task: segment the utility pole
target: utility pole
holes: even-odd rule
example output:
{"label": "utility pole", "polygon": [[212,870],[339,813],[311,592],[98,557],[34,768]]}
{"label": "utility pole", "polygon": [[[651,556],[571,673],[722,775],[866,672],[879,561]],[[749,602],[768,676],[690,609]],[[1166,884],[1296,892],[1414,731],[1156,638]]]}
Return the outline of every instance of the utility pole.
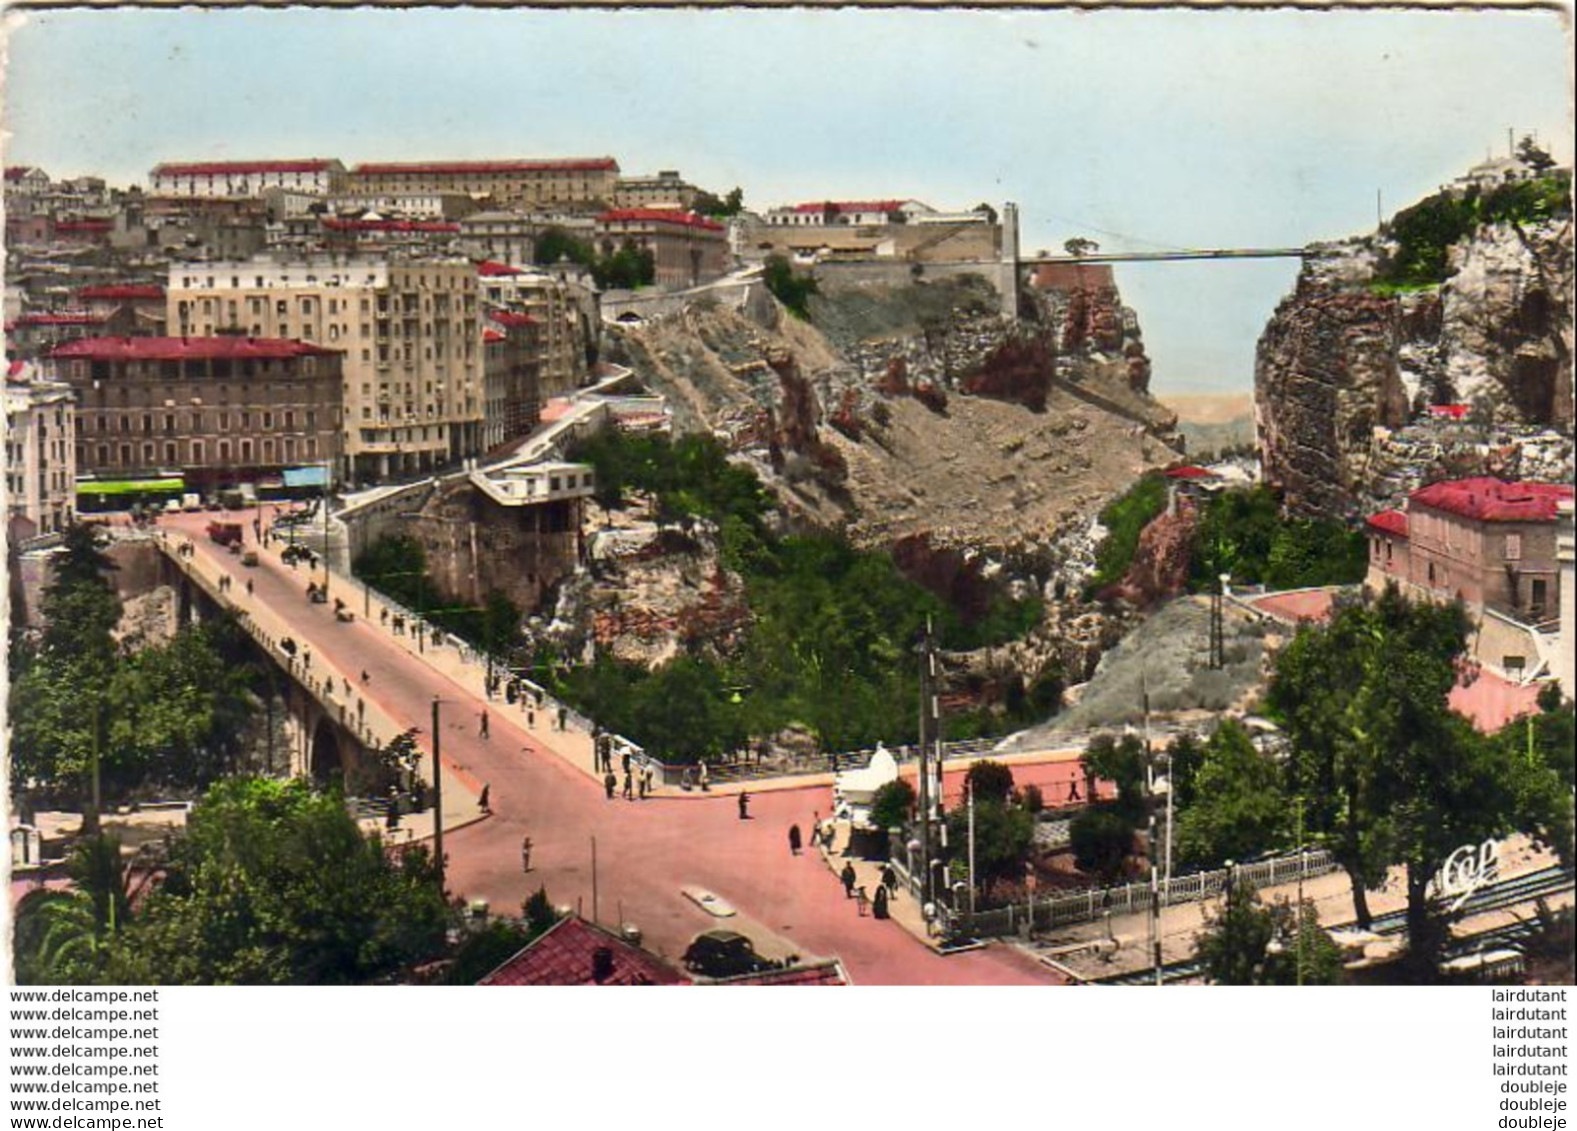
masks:
{"label": "utility pole", "polygon": [[440,700],[435,694],[431,707],[431,718],[433,746],[434,851],[440,894],[444,892],[443,813],[441,780],[442,776],[441,749]]}
{"label": "utility pole", "polygon": [[1156,857],[1157,825],[1155,794],[1154,752],[1152,747],[1150,727],[1150,710],[1146,670],[1141,668],[1144,755],[1146,771],[1148,825],[1147,854],[1150,864],[1150,929],[1152,944],[1155,986],[1163,985],[1162,928],[1160,913],[1159,871]]}
{"label": "utility pole", "polygon": [[966,781],[968,828],[968,851],[969,913],[972,926],[976,908],[975,818],[975,801],[973,784]]}
{"label": "utility pole", "polygon": [[932,812],[930,763],[932,734],[936,725],[934,689],[935,657],[931,634],[931,624],[928,618],[922,639],[917,648],[920,658],[919,684],[920,696],[919,741],[919,791],[921,866],[924,870],[922,893],[923,904],[934,909],[936,898],[932,860]]}

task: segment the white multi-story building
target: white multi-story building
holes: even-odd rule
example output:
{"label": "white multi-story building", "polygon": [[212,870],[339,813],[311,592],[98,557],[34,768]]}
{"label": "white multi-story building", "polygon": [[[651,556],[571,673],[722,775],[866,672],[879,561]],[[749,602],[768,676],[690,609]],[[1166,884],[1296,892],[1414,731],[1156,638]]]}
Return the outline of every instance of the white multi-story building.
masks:
{"label": "white multi-story building", "polygon": [[172,265],[166,287],[168,332],[195,335],[237,333],[259,338],[297,339],[344,353],[344,475],[357,482],[425,472],[482,452],[484,402],[481,309],[476,268],[467,260],[317,255],[298,258],[258,257],[250,260]]}
{"label": "white multi-story building", "polygon": [[528,270],[494,262],[485,262],[478,266],[480,292],[484,305],[493,310],[523,313],[537,324],[537,347],[540,359],[538,387],[541,400],[564,395],[579,386],[587,370],[588,345],[595,341],[599,314],[595,295],[587,284],[563,276],[556,270]]}
{"label": "white multi-story building", "polygon": [[272,187],[323,196],[340,191],[345,185],[346,171],[342,163],[335,159],[310,158],[281,160],[166,163],[155,166],[150,173],[151,194],[157,196],[200,197],[256,197]]}
{"label": "white multi-story building", "polygon": [[769,226],[830,227],[837,226],[880,226],[895,222],[910,222],[935,210],[918,200],[894,200],[875,201],[822,201],[803,203],[772,209],[765,213],[763,218]]}
{"label": "white multi-story building", "polygon": [[14,362],[9,367],[5,392],[6,422],[6,499],[8,531],[14,540],[58,532],[72,523],[75,512],[75,407],[71,386],[41,379],[32,362]]}

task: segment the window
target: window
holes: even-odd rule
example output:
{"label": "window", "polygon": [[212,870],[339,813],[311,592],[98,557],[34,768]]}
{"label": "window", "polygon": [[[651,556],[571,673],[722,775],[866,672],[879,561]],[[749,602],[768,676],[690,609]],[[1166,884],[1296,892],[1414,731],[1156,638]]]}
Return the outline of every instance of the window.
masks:
{"label": "window", "polygon": [[220,464],[225,465],[229,464],[231,456],[231,447],[229,441],[220,440],[218,444],[218,452]]}
{"label": "window", "polygon": [[1548,582],[1543,579],[1532,579],[1531,586],[1530,613],[1538,619],[1545,614],[1548,596]]}
{"label": "window", "polygon": [[1509,561],[1521,560],[1521,535],[1516,533],[1508,533],[1505,537],[1505,558]]}
{"label": "window", "polygon": [[1525,657],[1520,655],[1507,655],[1503,657],[1502,667],[1508,677],[1514,679],[1520,679],[1523,675],[1526,664]]}

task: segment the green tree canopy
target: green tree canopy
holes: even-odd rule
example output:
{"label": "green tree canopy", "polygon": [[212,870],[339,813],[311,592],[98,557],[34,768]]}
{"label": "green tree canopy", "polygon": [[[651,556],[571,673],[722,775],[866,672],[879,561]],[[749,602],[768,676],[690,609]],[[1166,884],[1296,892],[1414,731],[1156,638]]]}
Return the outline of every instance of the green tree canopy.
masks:
{"label": "green tree canopy", "polygon": [[1327,626],[1304,626],[1278,657],[1266,702],[1283,724],[1292,746],[1290,792],[1304,799],[1306,827],[1324,841],[1350,876],[1358,922],[1370,923],[1364,891],[1379,884],[1389,864],[1402,864],[1406,870],[1410,955],[1420,976],[1430,975],[1444,931],[1428,887],[1452,850],[1524,830],[1569,852],[1571,794],[1545,759],[1519,756],[1513,743],[1480,735],[1447,705],[1471,627],[1460,604],[1409,603],[1391,586],[1375,600],[1340,607]]}
{"label": "green tree canopy", "polygon": [[1011,768],[1001,763],[986,758],[973,763],[965,774],[966,789],[972,792],[977,802],[1006,804],[1013,794],[1014,780]]}
{"label": "green tree canopy", "polygon": [[176,843],[163,884],[147,900],[133,924],[121,933],[109,976],[130,984],[315,984],[362,983],[393,977],[412,963],[441,954],[449,914],[429,852],[418,846],[391,856],[377,837],[364,837],[337,793],[318,793],[306,782],[234,778],[215,784],[191,812],[185,835]]}
{"label": "green tree canopy", "polygon": [[1292,806],[1285,792],[1283,771],[1273,760],[1259,753],[1241,724],[1225,719],[1203,747],[1203,761],[1195,778],[1190,803],[1179,808],[1176,847],[1179,861],[1186,866],[1214,867],[1228,860],[1245,861],[1281,846],[1287,840],[1292,818]]}
{"label": "green tree canopy", "polygon": [[907,779],[899,778],[879,786],[873,795],[870,810],[870,822],[879,829],[903,828],[914,809],[917,799],[914,787]]}
{"label": "green tree canopy", "polygon": [[1269,908],[1262,905],[1252,884],[1240,880],[1231,886],[1221,906],[1213,913],[1207,911],[1207,927],[1198,940],[1196,952],[1211,982],[1224,985],[1330,985],[1342,980],[1342,964],[1339,949],[1319,924],[1312,901],[1306,901],[1296,910],[1284,900]]}

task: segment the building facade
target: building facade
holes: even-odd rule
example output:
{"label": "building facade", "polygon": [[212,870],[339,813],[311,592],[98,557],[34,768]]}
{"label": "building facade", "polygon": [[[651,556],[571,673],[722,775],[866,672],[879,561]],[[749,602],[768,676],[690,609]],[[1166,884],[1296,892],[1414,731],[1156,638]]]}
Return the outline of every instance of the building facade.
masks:
{"label": "building facade", "polygon": [[627,209],[604,212],[597,217],[597,244],[603,255],[612,255],[627,242],[652,253],[655,261],[655,284],[661,287],[680,289],[691,287],[723,276],[729,269],[730,257],[727,231],[724,225],[690,213],[664,209]]}
{"label": "building facade", "polygon": [[560,275],[556,270],[527,270],[489,261],[478,265],[479,285],[484,306],[489,310],[526,314],[535,322],[538,354],[538,396],[543,400],[564,395],[581,385],[588,370],[589,348],[597,338],[598,306],[588,285]]}
{"label": "building facade", "polygon": [[8,535],[15,540],[60,532],[73,521],[75,509],[76,450],[75,445],[75,401],[70,385],[42,380],[36,366],[25,362],[12,362],[9,368],[5,392],[7,523]]}
{"label": "building facade", "polygon": [[165,163],[155,166],[150,173],[150,190],[153,195],[180,197],[257,197],[266,189],[277,188],[322,195],[341,191],[345,186],[346,173],[343,164],[335,159],[310,158],[260,161]]}
{"label": "building facade", "polygon": [[86,339],[58,347],[47,361],[54,378],[71,386],[78,404],[75,456],[78,473],[106,480],[125,480],[181,473],[192,490],[208,491],[281,473],[285,467],[337,460],[341,441],[341,353],[302,341],[232,336]]}
{"label": "building facade", "polygon": [[231,333],[260,338],[295,339],[344,353],[342,474],[357,483],[429,471],[482,452],[484,400],[480,308],[475,267],[467,260],[313,256],[293,259],[270,258],[172,266],[166,288],[170,328],[192,335]]}
{"label": "building facade", "polygon": [[1370,555],[1365,587],[1376,591],[1393,582],[1411,599],[1462,601],[1476,625],[1471,647],[1477,661],[1518,682],[1550,671],[1558,643],[1557,625],[1565,595],[1557,551],[1559,506],[1573,499],[1572,485],[1514,482],[1482,477],[1433,484],[1411,493],[1406,511],[1388,510],[1371,516],[1366,523]]}
{"label": "building facade", "polygon": [[349,191],[357,193],[464,193],[474,197],[490,197],[495,206],[504,208],[585,210],[606,207],[612,202],[620,168],[612,157],[585,158],[359,164],[351,171]]}
{"label": "building facade", "polygon": [[489,452],[529,434],[540,420],[541,405],[539,380],[540,360],[540,325],[527,314],[496,311],[490,313],[483,335],[485,407],[484,418],[484,449]]}
{"label": "building facade", "polygon": [[677,170],[664,170],[653,176],[619,178],[616,184],[612,205],[617,209],[652,208],[668,208],[686,211],[693,207],[700,190],[682,178]]}

